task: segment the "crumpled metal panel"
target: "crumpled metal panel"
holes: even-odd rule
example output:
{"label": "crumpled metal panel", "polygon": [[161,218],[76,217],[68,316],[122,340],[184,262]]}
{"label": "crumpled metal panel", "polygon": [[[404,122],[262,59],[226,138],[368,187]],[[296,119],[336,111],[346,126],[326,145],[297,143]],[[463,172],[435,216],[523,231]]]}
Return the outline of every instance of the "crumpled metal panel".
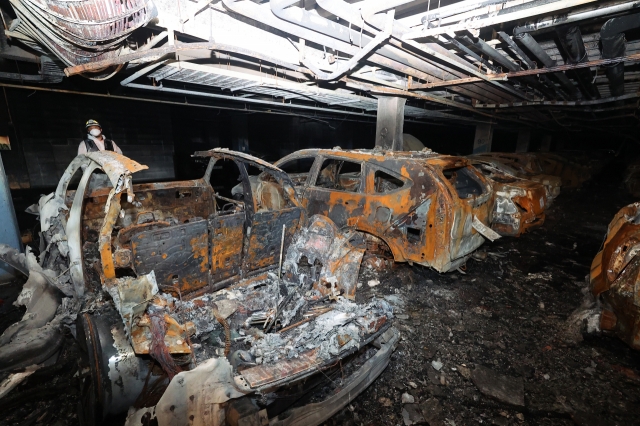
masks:
{"label": "crumpled metal panel", "polygon": [[604,301],[600,324],[601,329],[612,331],[620,338],[635,349],[640,350],[640,255],[640,202],[625,206],[617,213],[609,225],[608,232],[603,248],[595,257],[591,266],[590,281],[591,291],[594,296],[599,297]]}

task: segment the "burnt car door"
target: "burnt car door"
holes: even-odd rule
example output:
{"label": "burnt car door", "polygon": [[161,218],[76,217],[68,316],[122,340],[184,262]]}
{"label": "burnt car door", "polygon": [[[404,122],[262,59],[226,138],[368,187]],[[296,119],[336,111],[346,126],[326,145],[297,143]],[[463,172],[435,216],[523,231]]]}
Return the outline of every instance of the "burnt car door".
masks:
{"label": "burnt car door", "polygon": [[222,194],[224,185],[217,179],[221,176],[231,177],[238,176],[243,193],[252,193],[244,164],[226,159],[211,158],[204,179],[212,185],[216,207],[214,212],[208,218],[208,227],[210,250],[211,280],[215,287],[230,278],[240,275],[242,268],[242,260],[244,237],[246,226],[246,200],[238,200],[231,198],[231,193]]}
{"label": "burnt car door", "polygon": [[320,214],[327,216],[339,227],[350,226],[357,226],[359,220],[363,219],[366,197],[363,193],[363,166],[362,162],[336,156],[319,156],[317,162],[321,166],[314,168],[303,197],[306,201],[306,208],[309,215]]}
{"label": "burnt car door", "polygon": [[[195,156],[212,157],[211,164],[222,159],[231,159],[238,166],[243,193],[242,202],[242,211],[226,214],[216,211],[216,217],[211,218],[212,233],[212,274],[214,278],[223,278],[235,275],[238,271],[244,275],[276,264],[279,258],[283,231],[285,235],[285,246],[302,222],[304,211],[296,195],[293,182],[282,170],[268,163],[249,155],[222,149],[214,149],[209,151],[197,152]],[[217,192],[215,197],[229,203],[237,203],[240,201],[220,196]],[[248,168],[252,169],[249,177]]]}
{"label": "burnt car door", "polygon": [[476,169],[468,165],[460,166],[456,164],[452,167],[442,167],[441,172],[449,189],[449,193],[452,199],[451,210],[453,220],[450,232],[451,240],[449,247],[449,255],[452,263],[457,259],[462,259],[481,245],[484,241],[483,234],[477,229],[490,223],[490,213],[492,190],[489,184]]}

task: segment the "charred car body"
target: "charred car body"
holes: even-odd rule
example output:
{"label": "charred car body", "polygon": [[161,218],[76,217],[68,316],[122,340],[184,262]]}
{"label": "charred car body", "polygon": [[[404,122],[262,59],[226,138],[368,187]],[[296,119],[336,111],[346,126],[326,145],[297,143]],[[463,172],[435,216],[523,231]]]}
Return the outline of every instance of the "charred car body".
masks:
{"label": "charred car body", "polygon": [[[44,246],[39,260],[7,250],[0,251],[2,259],[19,266],[30,276],[31,286],[22,291],[27,298],[35,284],[54,297],[53,305],[36,324],[27,317],[2,337],[7,370],[22,367],[14,358],[25,354],[24,327],[32,334],[56,333],[62,323],[75,321],[77,339],[85,349],[86,374],[83,378],[83,421],[91,425],[129,409],[128,425],[157,419],[160,424],[263,424],[317,424],[327,419],[373,381],[385,367],[400,335],[390,326],[392,308],[384,299],[356,303],[356,278],[366,244],[358,232],[339,230],[328,218],[318,215],[308,218],[286,173],[255,157],[222,149],[195,153],[209,162],[204,178],[191,181],[133,185],[132,174],[146,167],[113,152],[99,152],[78,156],[66,170],[54,194],[41,198],[39,210]],[[217,163],[227,160],[235,163],[244,192],[244,202],[225,197],[213,190],[209,180]],[[305,406],[309,392],[327,385],[323,380],[348,365],[351,376],[328,381],[333,395]],[[252,167],[262,172],[254,185],[249,182],[247,168]],[[81,175],[77,190],[68,191],[69,182],[75,174]]]}
{"label": "charred car body", "polygon": [[374,150],[309,149],[296,152],[274,163],[290,175],[308,213],[326,215],[340,227],[352,227],[387,246],[395,261],[415,263],[431,267],[442,273],[453,270],[463,264],[470,254],[482,244],[485,238],[494,239],[500,237],[486,225],[491,222],[493,192],[488,181],[463,158],[437,154],[430,151],[406,152]]}
{"label": "charred car body", "polygon": [[473,160],[472,165],[491,181],[495,195],[491,226],[496,232],[503,236],[518,236],[537,226],[541,226],[544,222],[547,203],[546,191],[543,185],[526,179],[519,178],[496,167],[490,161]]}
{"label": "charred car body", "polygon": [[636,350],[640,350],[640,255],[640,203],[634,203],[623,208],[617,213],[609,225],[607,235],[602,249],[595,257],[591,266],[590,279],[591,291],[593,295],[601,300],[603,304],[600,316],[600,328],[605,331],[610,331]]}
{"label": "charred car body", "polygon": [[591,177],[592,173],[597,171],[597,163],[592,163],[590,159],[585,155],[579,155],[582,153],[572,153],[572,159],[561,153],[540,152],[534,154],[541,166],[542,172],[546,174],[560,177],[564,187],[571,188],[575,188],[580,186]]}
{"label": "charred car body", "polygon": [[543,173],[542,167],[537,159],[533,154],[527,153],[520,154],[518,153],[485,153],[481,154],[475,154],[467,157],[473,159],[491,161],[495,167],[504,169],[510,173],[514,173],[519,177],[537,182],[545,186],[547,193],[547,200],[549,205],[559,194],[561,189],[562,182],[559,177]]}

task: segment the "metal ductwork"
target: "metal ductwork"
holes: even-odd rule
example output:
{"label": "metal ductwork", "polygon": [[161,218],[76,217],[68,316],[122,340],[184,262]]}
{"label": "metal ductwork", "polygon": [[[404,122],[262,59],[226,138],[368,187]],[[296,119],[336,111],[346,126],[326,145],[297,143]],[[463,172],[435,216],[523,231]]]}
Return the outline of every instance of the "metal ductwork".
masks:
{"label": "metal ductwork", "polygon": [[[520,41],[545,67],[553,67],[557,66],[557,62],[550,57],[547,53],[529,33],[522,33],[517,35],[516,34],[516,39]],[[569,93],[572,98],[577,99],[581,99],[582,95],[565,74],[561,72],[558,72],[553,74]]]}
{"label": "metal ductwork", "polygon": [[[640,13],[614,18],[607,21],[602,27],[600,32],[602,47],[602,57],[606,59],[611,59],[625,56],[626,48],[625,31],[640,27]],[[620,62],[606,68],[606,74],[610,84],[611,96],[617,97],[624,94],[624,63]]]}
{"label": "metal ductwork", "polygon": [[[471,47],[483,55],[485,55],[495,62],[494,63],[502,67],[508,71],[515,72],[520,71],[522,68],[508,59],[498,51],[481,39],[478,38],[475,42],[467,36],[464,36],[460,38],[467,46]],[[553,97],[553,94],[549,92],[545,86],[540,83],[533,77],[526,77],[522,79],[529,85],[538,89],[542,93],[549,97]]]}
{"label": "metal ductwork", "polygon": [[[567,63],[571,64],[575,64],[589,61],[588,55],[586,51],[581,32],[577,25],[558,27],[556,30],[560,43],[566,54]],[[593,82],[593,76],[590,68],[580,68],[573,71],[576,77],[584,94],[590,99],[595,99],[600,98],[600,94]]]}
{"label": "metal ductwork", "polygon": [[54,53],[61,61],[68,65],[75,65],[112,58],[118,55],[127,36],[136,29],[145,25],[158,13],[151,0],[134,0],[123,2],[116,0],[83,0],[71,1],[49,0],[38,1],[32,0],[9,0],[18,18],[12,22],[7,35],[16,36],[27,43],[37,43]]}

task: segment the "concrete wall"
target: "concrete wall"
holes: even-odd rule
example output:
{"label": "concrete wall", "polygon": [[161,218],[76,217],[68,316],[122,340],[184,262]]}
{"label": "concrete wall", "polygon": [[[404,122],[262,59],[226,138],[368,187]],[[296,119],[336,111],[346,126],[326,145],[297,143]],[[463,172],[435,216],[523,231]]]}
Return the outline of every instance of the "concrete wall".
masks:
{"label": "concrete wall", "polygon": [[7,90],[8,109],[13,123],[8,128],[12,141],[12,163],[7,165],[7,171],[13,188],[50,188],[54,186],[69,163],[77,154],[78,145],[84,136],[84,123],[91,118],[99,121],[107,137],[114,140],[126,155],[149,166],[149,170],[136,174],[136,181],[170,180],[174,178],[173,156],[174,150],[169,107],[159,104],[123,101],[83,96],[19,90]]}

